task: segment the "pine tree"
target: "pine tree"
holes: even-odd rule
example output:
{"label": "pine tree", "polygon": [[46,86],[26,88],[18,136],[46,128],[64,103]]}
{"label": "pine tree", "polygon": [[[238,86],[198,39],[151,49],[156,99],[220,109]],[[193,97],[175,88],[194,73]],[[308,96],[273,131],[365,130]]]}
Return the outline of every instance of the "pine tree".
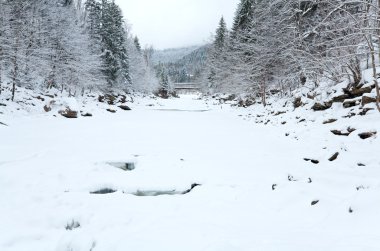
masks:
{"label": "pine tree", "polygon": [[95,0],[87,0],[85,4],[85,9],[87,14],[86,19],[86,23],[88,32],[91,38],[95,40],[100,40],[101,26],[101,7],[100,3]]}
{"label": "pine tree", "polygon": [[168,73],[164,64],[160,62],[158,66],[157,76],[159,80],[160,89],[165,91],[168,92],[169,92],[170,88],[169,81]]}
{"label": "pine tree", "polygon": [[233,24],[232,33],[232,37],[236,39],[239,35],[239,32],[246,30],[250,27],[252,19],[253,19],[254,11],[254,5],[255,1],[253,0],[241,0],[241,1],[238,6],[235,16]]}
{"label": "pine tree", "polygon": [[114,1],[102,0],[101,12],[101,23],[102,27],[101,32],[102,49],[103,71],[107,79],[108,87],[114,87],[118,86],[124,88],[131,86],[131,79],[129,71],[129,60],[126,45],[125,37],[126,37],[123,18],[121,10],[115,3]]}
{"label": "pine tree", "polygon": [[217,28],[216,33],[214,44],[214,46],[215,48],[220,50],[224,48],[227,38],[228,33],[227,29],[226,24],[223,17],[222,17],[219,23],[219,27]]}
{"label": "pine tree", "polygon": [[141,46],[139,40],[137,36],[135,36],[134,40],[134,44],[138,52],[141,53]]}
{"label": "pine tree", "polygon": [[229,69],[225,69],[225,62],[227,51],[226,53],[227,45],[228,31],[223,16],[220,20],[219,25],[216,31],[215,39],[212,47],[209,52],[209,63],[208,83],[208,87],[215,89],[218,85],[222,84],[223,78],[225,78],[224,73],[229,71]]}

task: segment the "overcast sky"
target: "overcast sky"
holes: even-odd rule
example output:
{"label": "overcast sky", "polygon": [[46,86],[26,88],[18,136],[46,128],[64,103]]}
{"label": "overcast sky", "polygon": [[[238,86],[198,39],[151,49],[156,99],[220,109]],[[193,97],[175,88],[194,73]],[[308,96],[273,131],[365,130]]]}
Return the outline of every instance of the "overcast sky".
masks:
{"label": "overcast sky", "polygon": [[132,25],[132,33],[138,36],[142,45],[152,45],[157,49],[173,48],[193,45],[204,44],[210,40],[211,35],[216,29],[221,16],[224,16],[228,26],[231,27],[234,14],[239,0],[116,0],[122,9],[128,23]]}

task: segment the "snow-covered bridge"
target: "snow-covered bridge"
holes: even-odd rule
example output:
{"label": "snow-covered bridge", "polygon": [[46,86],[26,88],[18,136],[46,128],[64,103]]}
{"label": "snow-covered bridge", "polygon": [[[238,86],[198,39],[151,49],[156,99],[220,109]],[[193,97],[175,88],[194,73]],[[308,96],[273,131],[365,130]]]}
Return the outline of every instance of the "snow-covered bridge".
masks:
{"label": "snow-covered bridge", "polygon": [[199,84],[195,83],[175,83],[174,86],[175,91],[180,94],[197,93],[201,91]]}

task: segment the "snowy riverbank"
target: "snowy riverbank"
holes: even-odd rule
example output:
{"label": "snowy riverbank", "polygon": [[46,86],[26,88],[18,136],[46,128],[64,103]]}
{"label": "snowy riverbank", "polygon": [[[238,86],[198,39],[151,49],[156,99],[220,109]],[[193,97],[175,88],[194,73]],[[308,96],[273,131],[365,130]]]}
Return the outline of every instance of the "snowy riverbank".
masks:
{"label": "snowy riverbank", "polygon": [[[61,251],[158,250],[220,250],[359,251],[372,251],[380,249],[380,234],[378,227],[380,216],[380,160],[378,156],[379,140],[376,136],[363,140],[357,136],[361,131],[375,130],[380,131],[377,114],[373,113],[353,120],[341,119],[339,111],[314,113],[307,113],[304,109],[275,116],[256,107],[245,109],[216,104],[186,96],[180,99],[162,100],[140,99],[130,104],[132,111],[118,111],[114,114],[90,106],[85,109],[94,113],[94,117],[83,117],[72,120],[46,113],[27,116],[1,115],[1,120],[10,125],[0,127],[0,183],[1,187],[0,200],[0,250],[8,251],[53,250]],[[355,127],[356,131],[347,137],[333,135],[330,130]],[[135,170],[127,171],[115,167],[115,163],[135,163]],[[322,124],[333,115],[340,118],[333,124]],[[337,151],[339,155],[335,162],[327,160]],[[305,159],[317,160],[320,164],[313,164]],[[264,118],[271,121],[264,125]]]}

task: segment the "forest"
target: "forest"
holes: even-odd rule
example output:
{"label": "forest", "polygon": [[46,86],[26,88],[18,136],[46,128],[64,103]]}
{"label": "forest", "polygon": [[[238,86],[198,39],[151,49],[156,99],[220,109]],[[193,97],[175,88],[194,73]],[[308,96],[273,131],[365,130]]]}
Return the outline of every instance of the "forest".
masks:
{"label": "forest", "polygon": [[0,5],[0,81],[2,88],[9,87],[12,91],[13,100],[16,87],[23,87],[31,89],[44,89],[55,88],[68,91],[72,95],[79,95],[85,90],[97,89],[105,91],[115,88],[128,92],[133,90],[140,91],[151,91],[155,84],[154,76],[148,50],[142,50],[137,37],[132,37],[128,31],[128,26],[125,22],[120,8],[114,1],[106,0],[101,1],[89,0],[85,2],[68,0],[40,1],[5,1],[1,0]]}
{"label": "forest", "polygon": [[[380,136],[380,0],[55,0],[0,0],[0,251],[281,251],[380,251]],[[154,44],[146,44],[147,36],[133,25],[140,19],[148,24]],[[192,45],[198,39],[198,32],[205,42]],[[204,28],[212,34],[204,34],[194,27]],[[182,16],[190,16],[188,24],[183,23]],[[166,48],[162,45],[178,44],[177,48]]]}
{"label": "forest", "polygon": [[95,88],[106,92],[114,88],[129,92],[134,91],[150,93],[160,88],[170,88],[165,79],[172,83],[194,81],[200,84],[204,93],[260,94],[263,104],[270,89],[281,91],[284,95],[290,93],[307,82],[311,82],[317,87],[321,81],[327,80],[336,83],[347,80],[353,89],[362,85],[362,70],[373,68],[373,85],[379,97],[379,85],[377,81],[377,67],[380,55],[378,51],[380,2],[372,0],[350,1],[343,0],[319,1],[280,0],[270,1],[242,0],[237,7],[232,29],[228,31],[227,26],[222,16],[213,41],[177,62],[153,62],[154,49],[150,45],[143,49],[137,37],[132,35],[120,9],[114,1],[108,0],[98,1],[94,0],[82,1],[65,0],[43,1],[2,0],[0,8],[0,85],[11,88],[13,95],[17,86],[35,89],[53,87],[69,91],[70,95],[76,95]]}

